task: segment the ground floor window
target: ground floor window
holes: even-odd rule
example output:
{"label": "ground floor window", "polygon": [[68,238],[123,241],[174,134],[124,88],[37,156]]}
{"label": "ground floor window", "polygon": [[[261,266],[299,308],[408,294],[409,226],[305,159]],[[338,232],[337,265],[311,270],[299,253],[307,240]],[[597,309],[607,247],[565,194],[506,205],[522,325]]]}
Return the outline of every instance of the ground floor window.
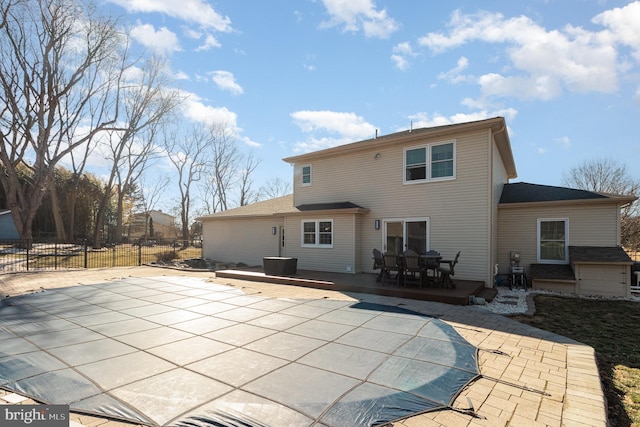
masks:
{"label": "ground floor window", "polygon": [[306,220],[302,221],[302,241],[301,243],[303,247],[333,247],[333,220],[329,219],[323,220]]}
{"label": "ground floor window", "polygon": [[560,264],[568,264],[568,219],[564,218],[552,218],[550,219],[538,219],[538,251],[537,255],[539,263]]}

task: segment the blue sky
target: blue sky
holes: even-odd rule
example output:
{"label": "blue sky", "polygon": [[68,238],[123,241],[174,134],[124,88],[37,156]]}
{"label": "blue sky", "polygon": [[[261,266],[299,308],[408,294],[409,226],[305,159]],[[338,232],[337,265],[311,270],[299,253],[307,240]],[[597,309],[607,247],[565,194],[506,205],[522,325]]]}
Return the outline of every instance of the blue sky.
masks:
{"label": "blue sky", "polygon": [[168,57],[177,86],[190,95],[183,114],[190,120],[218,119],[231,126],[241,147],[262,160],[255,174],[257,187],[266,179],[291,180],[291,168],[281,158],[363,139],[407,129],[412,122],[414,128],[502,116],[507,119],[519,181],[561,186],[563,174],[584,161],[607,158],[626,164],[631,177],[640,180],[640,1],[584,0],[477,1],[287,0],[260,1],[218,0],[103,0],[102,8],[128,24],[137,43]]}

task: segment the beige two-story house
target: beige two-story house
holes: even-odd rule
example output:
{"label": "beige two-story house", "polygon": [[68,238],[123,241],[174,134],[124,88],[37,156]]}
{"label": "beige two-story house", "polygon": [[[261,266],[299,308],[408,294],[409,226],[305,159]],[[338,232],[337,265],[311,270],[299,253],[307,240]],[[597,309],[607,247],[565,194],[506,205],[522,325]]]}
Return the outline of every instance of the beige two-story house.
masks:
{"label": "beige two-story house", "polygon": [[[493,286],[496,264],[502,274],[509,271],[512,253],[516,251],[522,256],[518,262],[527,269],[537,265],[571,265],[569,254],[571,245],[608,248],[607,252],[620,250],[620,207],[636,199],[632,197],[598,195],[581,191],[581,202],[575,203],[575,193],[565,192],[558,196],[567,200],[542,200],[533,189],[555,193],[560,188],[508,182],[517,176],[515,164],[504,117],[490,119],[436,127],[409,130],[283,159],[293,167],[294,191],[291,195],[202,217],[204,256],[221,261],[260,265],[264,256],[282,256],[298,258],[298,269],[351,273],[372,272],[372,250],[400,252],[410,248],[420,253],[435,249],[448,259],[461,252],[455,275],[457,279],[484,281],[487,287]],[[552,242],[547,238],[549,227],[557,226],[558,218],[568,231]],[[537,281],[539,286],[568,288],[570,283],[564,275],[561,281]],[[618,260],[620,267],[629,270],[630,260]],[[598,233],[593,232],[593,224],[601,226]],[[560,249],[549,251],[550,245]],[[522,194],[523,200],[513,195]]]}

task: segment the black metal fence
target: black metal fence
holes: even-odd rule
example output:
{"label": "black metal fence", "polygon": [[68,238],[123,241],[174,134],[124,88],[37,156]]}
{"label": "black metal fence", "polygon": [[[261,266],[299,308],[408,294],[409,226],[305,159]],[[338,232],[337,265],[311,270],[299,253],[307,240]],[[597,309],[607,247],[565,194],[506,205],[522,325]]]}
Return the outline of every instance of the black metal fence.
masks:
{"label": "black metal fence", "polygon": [[97,249],[85,242],[79,243],[60,243],[38,242],[23,240],[0,240],[0,272],[12,272],[38,270],[46,270],[137,266],[154,262],[161,262],[168,263],[176,261],[203,257],[201,245],[177,240],[165,241],[150,240],[123,244],[108,244]]}

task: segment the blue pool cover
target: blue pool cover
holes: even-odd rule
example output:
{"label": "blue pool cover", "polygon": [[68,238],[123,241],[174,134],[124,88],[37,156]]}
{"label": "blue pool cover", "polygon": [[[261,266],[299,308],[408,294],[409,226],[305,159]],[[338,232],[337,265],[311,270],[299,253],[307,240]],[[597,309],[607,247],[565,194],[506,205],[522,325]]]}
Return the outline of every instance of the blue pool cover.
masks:
{"label": "blue pool cover", "polygon": [[395,306],[339,300],[277,299],[243,293],[240,289],[200,279],[180,277],[127,278],[119,281],[44,291],[0,300],[0,388],[28,396],[41,403],[69,405],[71,411],[157,426],[375,426],[426,412],[450,407],[461,389],[478,377],[477,350],[442,320]]}

